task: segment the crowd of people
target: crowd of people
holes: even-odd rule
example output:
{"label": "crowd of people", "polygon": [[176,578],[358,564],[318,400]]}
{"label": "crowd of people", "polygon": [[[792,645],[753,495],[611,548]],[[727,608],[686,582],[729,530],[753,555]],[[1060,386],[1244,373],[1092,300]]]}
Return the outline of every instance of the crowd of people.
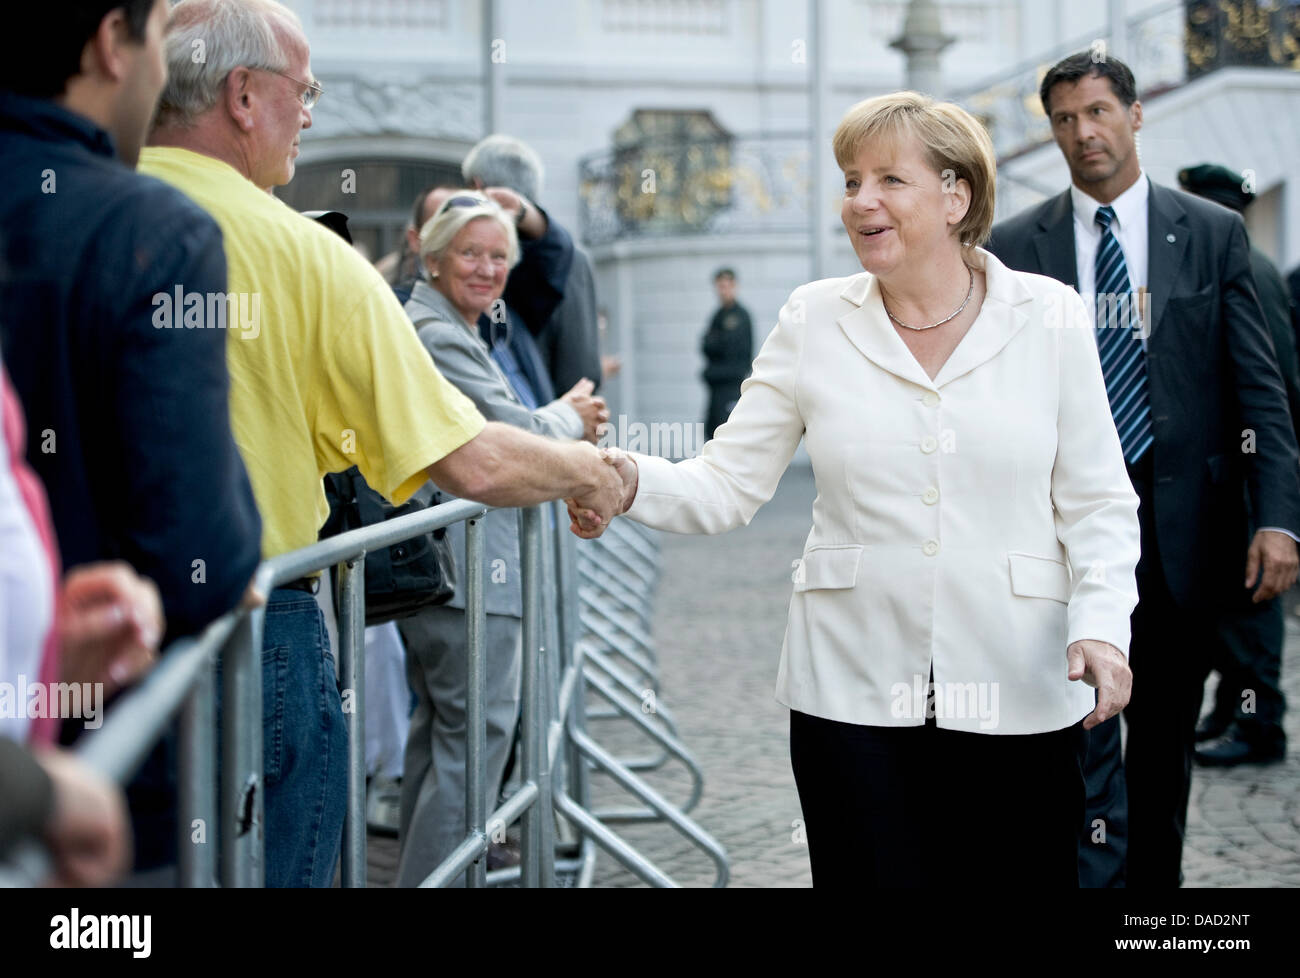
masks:
{"label": "crowd of people", "polygon": [[[1239,173],[1205,165],[1183,171],[1184,193],[1149,181],[1135,151],[1143,114],[1128,67],[1084,54],[1061,60],[1043,78],[1041,100],[1073,185],[1035,209],[993,226],[996,163],[987,131],[962,108],[908,92],[865,100],[844,115],[833,145],[845,182],[841,219],[864,273],[796,289],[750,370],[751,324],[728,268],[714,278],[722,304],[705,337],[711,442],[683,463],[595,447],[606,408],[592,267],[569,233],[541,207],[542,163],[524,142],[494,134],[465,157],[462,186],[430,186],[414,200],[405,249],[373,266],[345,241],[346,221],[310,219],[279,202],[320,95],[300,20],[274,0],[81,0],[54,23],[25,7],[14,14],[39,57],[1,65],[0,366],[0,683],[97,684],[110,695],[145,676],[162,648],[235,608],[262,607],[267,885],[328,887],[335,880],[347,793],[347,733],[318,575],[258,593],[251,581],[260,561],[316,542],[330,514],[322,479],[354,467],[372,490],[399,506],[432,481],[443,494],[510,508],[566,499],[576,535],[594,538],[619,514],[677,532],[721,533],[752,519],[803,440],[821,491],[808,544],[797,564],[777,697],[791,708],[791,751],[816,884],[929,886],[958,849],[971,873],[1024,884],[1178,886],[1192,766],[1282,757],[1281,600],[1300,567],[1300,459],[1294,425],[1300,378],[1285,282],[1248,241],[1238,211],[1250,203]],[[174,738],[163,739],[122,794],[66,749],[97,722],[83,714],[0,717],[0,856],[26,836],[42,836],[65,883],[168,882],[177,856]],[[418,885],[462,840],[465,790],[465,589],[460,579],[451,599],[398,622],[406,675],[388,709],[400,714],[399,885]],[[521,607],[517,518],[506,508],[486,518],[486,560],[501,563],[487,600],[487,784],[495,794],[506,775],[520,707]],[[992,687],[995,715],[962,715],[943,690]],[[1222,674],[1216,710],[1197,726],[1203,682],[1212,667]],[[1002,816],[997,845],[970,844],[971,824]],[[917,699],[901,709],[893,690],[916,679]]]}
{"label": "crowd of people", "polygon": [[[412,309],[430,322],[423,344],[390,284],[334,231],[287,208],[269,192],[287,183],[319,92],[297,15],[270,0],[81,2],[60,22],[27,25],[42,49],[37,68],[10,66],[0,78],[1,169],[16,181],[4,204],[4,343],[8,469],[6,521],[3,674],[90,681],[107,672],[119,685],[139,676],[160,647],[240,605],[264,605],[266,880],[269,885],[330,886],[337,864],[346,794],[346,735],[333,658],[311,576],[258,595],[250,583],[258,561],[313,543],[328,515],[322,476],[356,465],[368,485],[401,504],[430,479],[448,493],[507,508],[569,497],[596,515],[585,526],[597,528],[617,512],[623,482],[592,443],[607,412],[591,378],[577,378],[557,400],[549,378],[576,369],[570,351],[585,342],[596,357],[594,299],[572,293],[591,283],[567,234],[532,203],[504,188],[454,193],[420,229],[419,252],[432,286],[419,282]],[[135,871],[142,880],[164,881],[175,858],[174,744],[163,742],[127,790]],[[501,298],[508,272],[521,256],[515,228],[537,240],[507,333],[489,346],[503,361],[535,320],[538,339],[529,362],[495,372],[472,325]],[[47,824],[60,807],[40,771],[76,765],[66,754],[11,752],[5,757],[29,783],[47,786],[5,809],[5,839]],[[488,416],[434,364],[455,337],[480,373]],[[84,879],[98,882],[124,870],[121,810],[102,811],[104,845]],[[504,409],[511,396],[539,411],[536,425]],[[221,329],[209,320],[213,297],[227,297]],[[49,444],[23,445],[21,418]],[[512,634],[507,626],[496,644],[509,661]],[[65,720],[59,735],[69,743],[82,731]],[[542,392],[519,393],[529,369]],[[511,243],[477,241],[490,226]],[[85,771],[85,790],[112,795]],[[76,568],[56,591],[55,567]],[[177,296],[170,321],[157,298]],[[566,300],[591,315],[561,315]]]}

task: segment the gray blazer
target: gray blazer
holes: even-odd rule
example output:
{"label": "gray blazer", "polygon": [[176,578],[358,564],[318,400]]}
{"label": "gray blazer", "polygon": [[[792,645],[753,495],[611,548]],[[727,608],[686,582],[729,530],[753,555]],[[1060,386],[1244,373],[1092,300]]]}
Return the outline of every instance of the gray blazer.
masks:
{"label": "gray blazer", "polygon": [[[509,424],[543,435],[563,439],[577,439],[583,435],[583,421],[575,409],[559,399],[532,412],[518,398],[474,327],[470,326],[443,295],[422,279],[416,283],[405,309],[417,329],[418,336],[445,378],[471,399],[486,419]],[[522,616],[518,522],[516,510],[491,511],[485,525],[486,610],[490,614]],[[447,607],[465,609],[464,555],[465,551],[465,524],[460,521],[447,529],[458,564],[456,594]],[[444,497],[457,498],[441,489]]]}

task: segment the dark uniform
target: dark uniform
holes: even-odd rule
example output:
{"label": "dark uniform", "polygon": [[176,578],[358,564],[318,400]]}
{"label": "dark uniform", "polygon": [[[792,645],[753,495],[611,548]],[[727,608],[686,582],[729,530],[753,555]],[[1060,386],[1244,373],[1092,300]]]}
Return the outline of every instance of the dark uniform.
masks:
{"label": "dark uniform", "polygon": [[[1197,741],[1209,741],[1198,746],[1195,759],[1202,764],[1226,766],[1249,761],[1282,759],[1287,742],[1281,725],[1285,706],[1280,677],[1284,629],[1284,604],[1280,597],[1253,605],[1245,591],[1219,617],[1211,663],[1220,676],[1214,709],[1198,726]],[[1292,322],[1290,295],[1278,269],[1258,248],[1250,247],[1250,266],[1287,393],[1293,424],[1300,418],[1300,371]],[[1254,199],[1254,193],[1245,189],[1243,176],[1224,167],[1206,164],[1180,171],[1179,178],[1184,189],[1240,212]]]}
{"label": "dark uniform", "polygon": [[711,392],[705,424],[710,439],[719,426],[726,421],[739,398],[741,384],[749,375],[753,359],[751,318],[747,310],[737,302],[717,309],[702,340],[701,348],[708,362],[702,375]]}

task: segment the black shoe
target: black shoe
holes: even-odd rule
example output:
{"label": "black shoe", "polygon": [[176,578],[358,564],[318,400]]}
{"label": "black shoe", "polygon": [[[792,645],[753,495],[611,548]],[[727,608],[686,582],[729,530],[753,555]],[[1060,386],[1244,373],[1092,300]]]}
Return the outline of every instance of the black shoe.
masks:
{"label": "black shoe", "polygon": [[1230,732],[1194,751],[1197,764],[1208,767],[1230,767],[1248,763],[1268,764],[1282,761],[1286,756],[1286,740],[1274,740],[1266,744],[1254,742],[1246,738],[1235,726]]}
{"label": "black shoe", "polygon": [[521,854],[518,845],[506,840],[505,844],[490,843],[487,855],[487,871],[492,871],[519,866],[521,862]]}
{"label": "black shoe", "polygon": [[1224,719],[1212,712],[1199,721],[1195,730],[1195,742],[1199,744],[1205,741],[1219,738],[1226,734],[1232,723],[1231,717]]}

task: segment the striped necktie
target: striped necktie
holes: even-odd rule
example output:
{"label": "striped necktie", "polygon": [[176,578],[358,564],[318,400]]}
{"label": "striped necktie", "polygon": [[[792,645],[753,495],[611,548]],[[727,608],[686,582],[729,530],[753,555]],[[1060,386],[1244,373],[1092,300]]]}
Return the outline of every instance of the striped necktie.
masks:
{"label": "striped necktie", "polygon": [[1136,297],[1132,291],[1125,257],[1112,229],[1115,213],[1111,206],[1098,207],[1095,218],[1102,231],[1096,256],[1095,277],[1097,343],[1108,398],[1125,460],[1131,465],[1140,459],[1153,442],[1145,354],[1136,328],[1139,324]]}

